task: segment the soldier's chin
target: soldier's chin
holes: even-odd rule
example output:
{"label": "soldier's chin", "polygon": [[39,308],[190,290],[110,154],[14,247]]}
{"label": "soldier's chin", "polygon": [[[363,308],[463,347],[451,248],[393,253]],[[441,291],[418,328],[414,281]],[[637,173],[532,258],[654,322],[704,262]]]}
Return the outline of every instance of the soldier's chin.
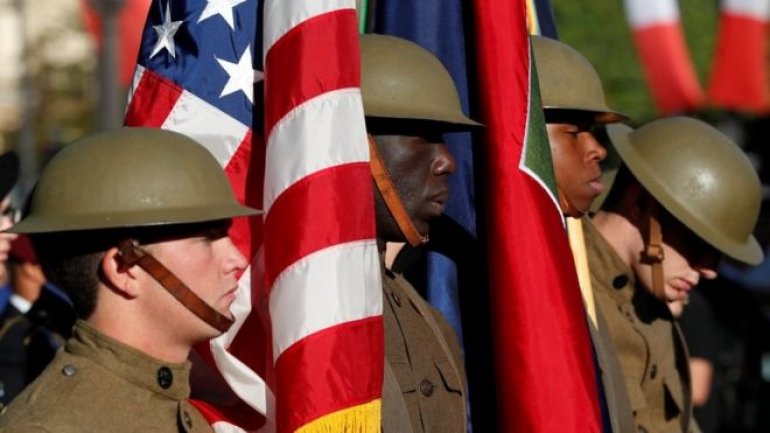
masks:
{"label": "soldier's chin", "polygon": [[671,301],[667,302],[667,307],[668,305],[669,310],[674,318],[679,318],[683,312],[686,302],[682,300]]}

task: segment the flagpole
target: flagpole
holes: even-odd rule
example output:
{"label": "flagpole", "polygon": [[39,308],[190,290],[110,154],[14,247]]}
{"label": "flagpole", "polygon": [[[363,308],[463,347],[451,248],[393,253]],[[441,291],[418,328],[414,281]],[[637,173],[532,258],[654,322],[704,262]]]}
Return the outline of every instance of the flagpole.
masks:
{"label": "flagpole", "polygon": [[21,95],[21,123],[17,148],[20,164],[20,174],[16,189],[15,197],[22,199],[31,191],[39,169],[35,136],[35,113],[39,106],[39,96],[33,86],[32,72],[30,66],[30,45],[27,33],[26,13],[24,0],[17,0],[14,4],[18,13],[19,25],[19,33],[21,37],[21,58],[20,62],[22,71],[20,91]]}
{"label": "flagpole", "polygon": [[120,99],[119,73],[120,67],[118,32],[118,15],[125,5],[125,0],[91,0],[91,5],[99,14],[101,18],[102,42],[98,60],[99,81],[98,126],[100,130],[115,128],[122,124],[123,112],[121,108],[124,104]]}
{"label": "flagpole", "polygon": [[594,326],[597,326],[595,301],[592,288],[584,235],[582,220],[568,217],[567,220],[567,229],[569,242],[576,268],[579,283],[587,314]]}

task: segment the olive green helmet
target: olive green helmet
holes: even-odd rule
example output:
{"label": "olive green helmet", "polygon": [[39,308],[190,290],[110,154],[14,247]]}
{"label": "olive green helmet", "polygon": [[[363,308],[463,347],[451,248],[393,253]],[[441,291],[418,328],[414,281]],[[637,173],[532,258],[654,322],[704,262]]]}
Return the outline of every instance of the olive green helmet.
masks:
{"label": "olive green helmet", "polygon": [[457,90],[449,73],[439,60],[427,50],[412,42],[398,37],[376,34],[363,34],[361,38],[362,72],[361,89],[365,116],[377,118],[406,119],[438,122],[452,129],[469,129],[480,124],[466,117],[462,110]]}
{"label": "olive green helmet", "polygon": [[737,260],[754,265],[762,261],[763,255],[761,247],[752,234],[757,221],[761,202],[761,184],[755,169],[741,149],[726,136],[714,128],[698,120],[685,117],[672,117],[653,121],[635,130],[623,125],[608,125],[608,133],[623,162],[638,181],[658,202],[678,220],[700,237],[721,252]]}
{"label": "olive green helmet", "polygon": [[575,49],[561,42],[548,38],[532,35],[531,39],[539,83],[542,105],[545,110],[566,110],[587,111],[595,114],[595,120],[599,123],[609,123],[620,122],[628,120],[628,115],[612,110],[607,106],[601,81],[597,72],[587,59]]}
{"label": "olive green helmet", "polygon": [[42,173],[31,198],[28,215],[9,231],[17,233],[41,233],[99,229],[109,229],[202,222],[256,214],[260,212],[239,204],[221,167],[209,151],[187,136],[166,130],[146,128],[121,128],[84,137],[66,146],[51,160]]}

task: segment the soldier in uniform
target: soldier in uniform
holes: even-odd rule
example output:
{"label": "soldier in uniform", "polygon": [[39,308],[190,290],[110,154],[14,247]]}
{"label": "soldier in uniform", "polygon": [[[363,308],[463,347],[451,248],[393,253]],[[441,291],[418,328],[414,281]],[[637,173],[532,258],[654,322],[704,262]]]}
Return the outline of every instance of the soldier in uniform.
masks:
{"label": "soldier in uniform", "polygon": [[709,279],[716,277],[716,266],[721,254],[748,264],[758,264],[764,255],[752,233],[758,217],[761,198],[759,179],[749,160],[737,145],[711,126],[692,118],[674,117],[655,120],[635,130],[623,125],[608,126],[609,135],[623,162],[608,197],[590,223],[585,224],[591,278],[598,308],[603,313],[619,356],[636,425],[640,433],[686,433],[700,431],[692,417],[692,403],[687,351],[679,328],[667,304],[683,301],[702,278]]}
{"label": "soldier in uniform", "polygon": [[43,373],[0,414],[0,432],[211,432],[209,424],[188,402],[190,364],[187,357],[193,345],[221,334],[233,323],[229,308],[234,299],[239,276],[248,263],[226,234],[232,217],[252,215],[258,211],[238,204],[220,165],[206,149],[184,135],[157,129],[125,128],[88,136],[65,147],[45,168],[32,196],[29,214],[12,228],[13,232],[30,234],[47,276],[68,294],[79,317],[72,336]]}
{"label": "soldier in uniform", "polygon": [[[557,184],[560,208],[565,217],[580,218],[588,211],[594,201],[603,191],[601,162],[606,158],[607,152],[594,135],[595,128],[627,120],[627,116],[608,107],[599,75],[587,59],[573,48],[559,41],[537,36],[531,38],[540,91]],[[631,433],[635,430],[629,402],[617,354],[601,311],[596,311],[596,324],[589,320],[589,328],[594,347],[598,369],[601,377],[609,421],[614,433]]]}
{"label": "soldier in uniform", "polygon": [[[396,37],[380,35],[364,35],[361,40],[362,58],[362,94],[370,145],[375,192],[377,244],[383,254],[386,242],[408,242],[416,247],[427,240],[430,220],[440,216],[448,197],[446,177],[454,171],[455,163],[442,138],[444,132],[467,130],[480,126],[462,113],[456,88],[449,74],[437,58],[416,44]],[[426,302],[402,276],[385,269],[383,257],[383,276],[386,367],[383,394],[383,433],[435,432],[450,433],[465,432],[467,428],[465,374],[457,337],[443,316]]]}
{"label": "soldier in uniform", "polygon": [[607,106],[600,77],[587,59],[580,53],[564,43],[544,37],[532,36],[531,38],[545,119],[557,184],[560,208],[565,216],[580,218],[590,209],[592,203],[603,191],[601,162],[606,158],[607,152],[594,135],[595,128],[605,125],[629,120],[627,116],[612,109]]}

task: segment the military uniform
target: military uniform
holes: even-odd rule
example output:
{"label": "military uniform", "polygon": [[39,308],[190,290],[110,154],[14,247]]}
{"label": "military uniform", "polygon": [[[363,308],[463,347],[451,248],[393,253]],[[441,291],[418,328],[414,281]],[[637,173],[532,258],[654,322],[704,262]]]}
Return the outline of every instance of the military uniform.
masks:
{"label": "military uniform", "polygon": [[[458,340],[450,326],[440,313],[423,300],[402,276],[383,269],[383,279],[386,367],[383,397],[383,433],[462,433],[466,431],[466,395],[464,390],[465,376]],[[443,345],[439,336],[444,340]]]}
{"label": "military uniform", "polygon": [[684,340],[666,305],[657,299],[645,289],[636,285],[634,274],[621,260],[595,227],[589,221],[584,227],[592,284],[598,309],[602,313],[618,354],[633,414],[640,433],[690,433],[699,431],[692,417],[692,403],[688,359]]}
{"label": "military uniform", "polygon": [[190,392],[189,381],[190,363],[169,364],[150,357],[102,334],[87,323],[80,321],[75,327],[73,335],[44,372],[0,414],[0,432],[54,432],[58,433],[107,432],[151,432],[155,433],[212,432],[211,428],[199,412],[186,401]]}

